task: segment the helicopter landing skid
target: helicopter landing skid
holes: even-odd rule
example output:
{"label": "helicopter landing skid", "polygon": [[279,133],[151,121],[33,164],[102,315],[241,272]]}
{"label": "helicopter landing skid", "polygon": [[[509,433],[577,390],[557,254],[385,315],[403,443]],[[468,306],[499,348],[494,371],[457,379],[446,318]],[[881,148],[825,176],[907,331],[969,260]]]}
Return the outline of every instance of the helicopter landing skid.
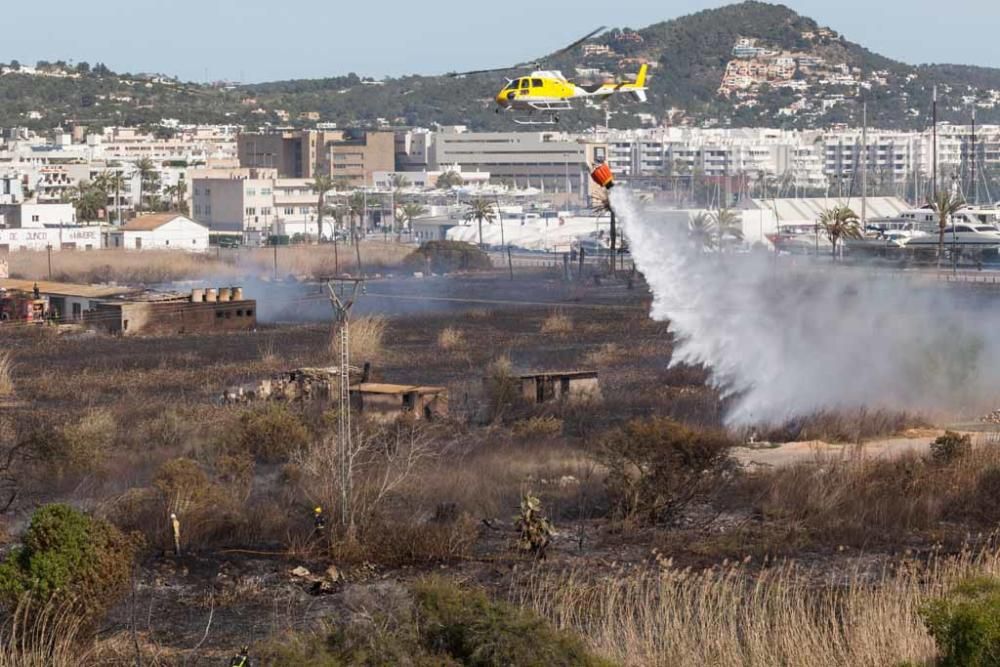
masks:
{"label": "helicopter landing skid", "polygon": [[535,126],[549,126],[558,124],[559,120],[559,116],[556,114],[550,114],[547,118],[537,119],[530,117],[512,118],[513,122],[518,125]]}

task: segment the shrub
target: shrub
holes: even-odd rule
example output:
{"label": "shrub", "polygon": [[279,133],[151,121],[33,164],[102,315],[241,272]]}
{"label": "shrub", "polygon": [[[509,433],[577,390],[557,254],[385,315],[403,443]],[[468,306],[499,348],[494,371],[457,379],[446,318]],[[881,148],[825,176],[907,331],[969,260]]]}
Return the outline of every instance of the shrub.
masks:
{"label": "shrub", "polygon": [[1000,581],[985,576],[965,580],[944,596],[926,603],[920,613],[929,632],[934,639],[940,654],[939,664],[943,667],[986,667],[1000,664]]}
{"label": "shrub", "polygon": [[507,665],[558,667],[567,666],[594,667],[610,664],[590,654],[578,637],[565,631],[557,630],[531,612],[507,603],[491,601],[483,592],[463,589],[442,580],[433,579],[417,583],[414,590],[425,643],[431,649],[453,657],[462,665],[478,666]]}
{"label": "shrub", "polygon": [[508,356],[501,356],[492,362],[487,368],[486,376],[484,380],[487,408],[487,420],[491,422],[500,421],[518,402],[520,398],[518,380],[513,371],[513,364]]}
{"label": "shrub", "polygon": [[465,337],[461,330],[450,326],[445,328],[439,333],[438,340],[438,345],[442,350],[451,351],[465,347],[466,343]]}
{"label": "shrub", "polygon": [[25,595],[43,603],[53,601],[68,602],[82,610],[86,618],[96,620],[119,599],[127,586],[137,543],[108,522],[94,518],[66,505],[54,504],[44,506],[35,512],[21,546],[13,550],[0,566],[0,597],[8,607],[14,607]]}
{"label": "shrub", "polygon": [[728,452],[733,443],[722,431],[695,429],[664,418],[635,419],[603,438],[594,455],[609,470],[605,485],[622,518],[642,517],[651,522],[676,519],[688,504],[699,497],[718,480],[719,475],[728,469],[731,461]]}
{"label": "shrub", "polygon": [[274,403],[249,410],[243,414],[237,438],[237,448],[239,452],[249,452],[256,460],[266,463],[274,463],[286,461],[296,452],[306,446],[311,439],[310,433],[298,415],[285,404]]}
{"label": "shrub", "polygon": [[943,465],[947,465],[967,456],[971,452],[972,448],[971,437],[968,435],[963,435],[950,431],[946,431],[943,435],[938,437],[930,446],[930,453],[932,460],[936,463]]}
{"label": "shrub", "polygon": [[111,449],[118,432],[116,421],[109,411],[101,409],[90,411],[76,422],[66,425],[62,431],[64,449],[62,459],[68,470],[76,472],[90,472],[95,470],[107,460],[107,454]]}
{"label": "shrub", "polygon": [[519,420],[513,423],[511,429],[514,436],[519,438],[530,439],[551,438],[556,437],[562,434],[564,425],[563,420],[554,416],[537,416]]}
{"label": "shrub", "polygon": [[429,270],[433,273],[446,273],[461,271],[489,270],[493,268],[488,255],[473,244],[455,241],[427,241],[403,260],[404,267],[415,272],[421,272]]}
{"label": "shrub", "polygon": [[603,667],[609,663],[588,653],[580,639],[569,632],[557,630],[531,612],[506,603],[492,601],[482,592],[463,589],[440,578],[417,583],[410,592],[397,584],[384,583],[368,586],[354,586],[345,591],[346,618],[343,622],[310,634],[288,634],[261,649],[262,664],[300,665],[310,667],[339,667],[343,665],[412,665],[416,667],[492,667],[498,665],[561,667]]}

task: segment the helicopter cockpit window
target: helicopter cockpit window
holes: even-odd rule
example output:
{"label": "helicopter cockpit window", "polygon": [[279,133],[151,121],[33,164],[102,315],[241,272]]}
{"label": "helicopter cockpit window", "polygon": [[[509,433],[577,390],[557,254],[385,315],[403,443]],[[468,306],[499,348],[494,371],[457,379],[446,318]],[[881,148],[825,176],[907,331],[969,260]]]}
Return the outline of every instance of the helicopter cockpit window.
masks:
{"label": "helicopter cockpit window", "polygon": [[526,78],[521,80],[520,85],[522,89],[525,89],[530,87],[530,80]]}
{"label": "helicopter cockpit window", "polygon": [[520,86],[520,81],[521,80],[517,79],[512,81],[507,85],[508,89],[516,89]]}
{"label": "helicopter cockpit window", "polygon": [[532,79],[532,84],[531,82],[532,87],[542,87],[544,82],[540,79]]}

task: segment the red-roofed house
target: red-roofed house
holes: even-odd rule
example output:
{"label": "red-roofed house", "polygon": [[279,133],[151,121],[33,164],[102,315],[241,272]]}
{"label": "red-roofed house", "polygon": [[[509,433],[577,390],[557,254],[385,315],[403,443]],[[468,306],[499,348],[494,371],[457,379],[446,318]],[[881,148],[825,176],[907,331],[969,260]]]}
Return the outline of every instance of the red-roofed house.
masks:
{"label": "red-roofed house", "polygon": [[141,216],[129,221],[121,228],[111,233],[110,246],[132,250],[151,249],[168,249],[185,250],[191,252],[206,252],[209,247],[209,228],[178,213],[162,213]]}

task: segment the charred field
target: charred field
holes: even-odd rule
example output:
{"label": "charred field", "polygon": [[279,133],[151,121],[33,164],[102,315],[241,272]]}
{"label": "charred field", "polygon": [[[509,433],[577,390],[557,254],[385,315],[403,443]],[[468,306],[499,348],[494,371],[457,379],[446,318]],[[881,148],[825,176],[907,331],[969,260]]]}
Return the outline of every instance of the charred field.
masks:
{"label": "charred field", "polygon": [[[349,522],[344,525],[336,406],[324,400],[223,403],[225,389],[299,368],[332,366],[338,360],[333,319],[261,325],[255,332],[167,337],[113,337],[35,327],[0,330],[12,394],[0,402],[0,441],[3,447],[0,530],[5,555],[22,545],[36,509],[64,503],[119,531],[136,545],[125,577],[103,591],[107,599],[61,633],[83,664],[219,664],[245,645],[260,664],[475,664],[463,662],[406,663],[418,650],[437,660],[460,653],[420,633],[444,604],[496,605],[569,649],[554,664],[878,664],[933,660],[937,650],[919,615],[927,598],[969,575],[1000,573],[995,538],[999,460],[987,433],[942,453],[928,446],[942,432],[920,415],[877,411],[823,412],[785,424],[762,424],[736,433],[723,427],[728,398],[710,384],[707,369],[672,364],[671,326],[649,318],[651,296],[640,278],[565,283],[559,276],[539,272],[419,281],[372,282],[352,325],[352,363],[371,362],[370,382],[445,387],[449,395],[447,417],[385,421],[356,414]],[[600,393],[538,402],[523,391],[521,374],[597,370]],[[810,454],[785,465],[753,465],[754,456],[788,441],[814,441]],[[865,457],[865,444],[904,436],[928,445],[889,457]],[[302,302],[316,309],[316,289],[301,286]],[[830,614],[846,620],[838,633],[827,629]],[[492,626],[484,631],[495,640],[514,631]],[[522,664],[502,650],[495,664]],[[324,526],[317,529],[316,505],[325,508]],[[172,533],[171,512],[179,518],[179,538]]]}

